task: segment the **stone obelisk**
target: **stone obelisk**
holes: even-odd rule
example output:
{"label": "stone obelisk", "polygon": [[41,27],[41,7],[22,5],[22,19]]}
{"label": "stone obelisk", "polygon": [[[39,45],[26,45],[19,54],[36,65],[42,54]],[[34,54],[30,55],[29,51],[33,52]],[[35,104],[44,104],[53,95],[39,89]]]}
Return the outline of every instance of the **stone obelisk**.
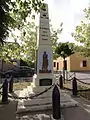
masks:
{"label": "stone obelisk", "polygon": [[48,5],[46,4],[45,3],[45,7],[44,9],[40,11],[39,26],[37,40],[37,54],[36,52],[37,56],[36,54],[37,58],[36,56],[37,61],[36,59],[37,63],[37,76],[33,81],[33,82],[35,86],[34,92],[35,90],[35,92],[40,91],[50,86],[54,83],[53,70],[53,59],[52,46],[50,38],[50,34],[49,21],[48,9]]}
{"label": "stone obelisk", "polygon": [[[35,111],[41,110],[52,109],[52,92],[52,87],[50,87],[54,84],[55,80],[55,79],[53,75],[53,58],[52,47],[50,39],[50,35],[49,20],[48,10],[48,6],[49,5],[45,4],[45,8],[44,9],[40,11],[39,26],[38,32],[37,45],[37,53],[36,57],[37,65],[37,75],[36,73],[33,77],[33,81],[30,86],[26,86],[28,87],[21,91],[19,97],[28,97],[29,99],[23,99],[18,101],[17,112]],[[77,102],[74,100],[68,95],[63,91],[62,90],[60,94],[61,102],[61,107],[66,106],[73,106],[77,105]],[[37,96],[32,99],[30,99],[30,95],[31,96]],[[51,89],[47,90],[49,88],[51,88]],[[45,91],[47,92],[42,92]],[[43,94],[40,94],[41,93]]]}
{"label": "stone obelisk", "polygon": [[[42,94],[41,94],[33,99],[31,99],[19,101],[18,106],[18,112],[30,110],[31,111],[42,110],[47,109],[51,109],[52,107],[52,87],[50,86],[52,86],[54,82],[53,69],[53,60],[52,45],[50,40],[50,36],[49,19],[48,10],[48,6],[49,5],[45,4],[45,8],[44,9],[40,11],[39,24],[38,34],[37,41],[37,51],[36,55],[37,67],[37,75],[36,73],[33,77],[33,83],[32,81],[31,86],[27,86],[29,87],[23,91],[25,92],[22,91],[20,95],[22,96],[22,94],[29,96],[35,95],[34,96],[38,93],[44,93]],[[49,91],[44,92],[42,92],[49,88],[51,88],[51,89],[47,90]]]}

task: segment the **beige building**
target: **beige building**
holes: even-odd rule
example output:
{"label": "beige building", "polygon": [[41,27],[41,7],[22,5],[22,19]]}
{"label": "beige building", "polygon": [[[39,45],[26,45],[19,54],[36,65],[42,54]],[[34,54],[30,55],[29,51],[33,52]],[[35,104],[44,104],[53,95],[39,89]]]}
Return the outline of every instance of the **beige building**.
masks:
{"label": "beige building", "polygon": [[[83,56],[78,53],[75,53],[70,56],[66,58],[66,60],[65,64],[67,68],[68,71],[90,71],[90,59]],[[53,66],[54,71],[62,71],[63,69],[63,58],[60,57],[55,60],[53,62],[54,65]]]}

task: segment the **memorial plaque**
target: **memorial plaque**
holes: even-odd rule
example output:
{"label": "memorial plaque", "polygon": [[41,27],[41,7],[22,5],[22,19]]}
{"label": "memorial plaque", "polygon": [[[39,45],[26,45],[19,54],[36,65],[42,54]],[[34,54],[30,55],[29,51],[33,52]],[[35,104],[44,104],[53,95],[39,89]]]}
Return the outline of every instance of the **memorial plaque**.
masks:
{"label": "memorial plaque", "polygon": [[41,39],[44,40],[49,40],[47,39]]}
{"label": "memorial plaque", "polygon": [[52,85],[52,79],[48,78],[42,78],[44,79],[40,79],[39,82],[40,86],[48,86]]}

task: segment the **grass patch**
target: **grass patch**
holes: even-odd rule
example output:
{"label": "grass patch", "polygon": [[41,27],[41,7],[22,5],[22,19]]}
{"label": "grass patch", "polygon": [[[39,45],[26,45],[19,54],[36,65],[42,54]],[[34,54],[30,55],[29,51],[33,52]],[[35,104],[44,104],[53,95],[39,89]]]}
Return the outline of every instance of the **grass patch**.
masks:
{"label": "grass patch", "polygon": [[76,86],[78,87],[78,90],[83,90],[88,89],[88,87],[80,85]]}
{"label": "grass patch", "polygon": [[90,91],[82,91],[84,92],[79,92],[79,95],[89,100],[90,100]]}
{"label": "grass patch", "polygon": [[14,90],[22,90],[28,86],[30,86],[30,82],[17,82],[19,83],[14,83],[14,87],[13,85]]}

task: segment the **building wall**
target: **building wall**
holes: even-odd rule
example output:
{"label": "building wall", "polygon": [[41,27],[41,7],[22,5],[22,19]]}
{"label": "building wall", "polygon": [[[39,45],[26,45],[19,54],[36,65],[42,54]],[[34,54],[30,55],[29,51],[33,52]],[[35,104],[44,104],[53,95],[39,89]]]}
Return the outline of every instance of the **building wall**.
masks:
{"label": "building wall", "polygon": [[[56,71],[57,65],[56,67],[57,61],[58,60],[53,60],[53,70]],[[55,62],[55,66],[54,64]]]}
{"label": "building wall", "polygon": [[[63,59],[61,57],[57,58],[57,59],[53,61],[54,63],[55,61],[56,65],[53,69],[55,70],[53,71],[59,71],[63,70]],[[58,66],[59,64],[59,68]],[[54,66],[54,65],[53,64],[53,66]],[[58,68],[58,69],[57,70],[57,68]]]}
{"label": "building wall", "polygon": [[[70,56],[66,58],[67,62],[67,70],[70,71],[90,71],[90,62],[89,58],[87,58],[83,56],[82,57],[79,53],[75,53]],[[54,71],[61,71],[63,70],[63,58],[60,57],[55,60],[53,61],[56,62],[56,66],[54,67]],[[87,66],[84,67],[83,65],[83,61],[86,61]],[[59,63],[59,69],[57,70],[57,63]]]}
{"label": "building wall", "polygon": [[[78,53],[76,53],[70,56],[70,71],[89,71],[90,69],[90,62],[89,58],[87,58],[83,56],[82,56]],[[87,66],[85,67],[83,67],[83,61],[86,61]]]}
{"label": "building wall", "polygon": [[71,64],[70,63],[70,57],[68,57],[66,58],[67,62],[67,70],[70,71]]}

